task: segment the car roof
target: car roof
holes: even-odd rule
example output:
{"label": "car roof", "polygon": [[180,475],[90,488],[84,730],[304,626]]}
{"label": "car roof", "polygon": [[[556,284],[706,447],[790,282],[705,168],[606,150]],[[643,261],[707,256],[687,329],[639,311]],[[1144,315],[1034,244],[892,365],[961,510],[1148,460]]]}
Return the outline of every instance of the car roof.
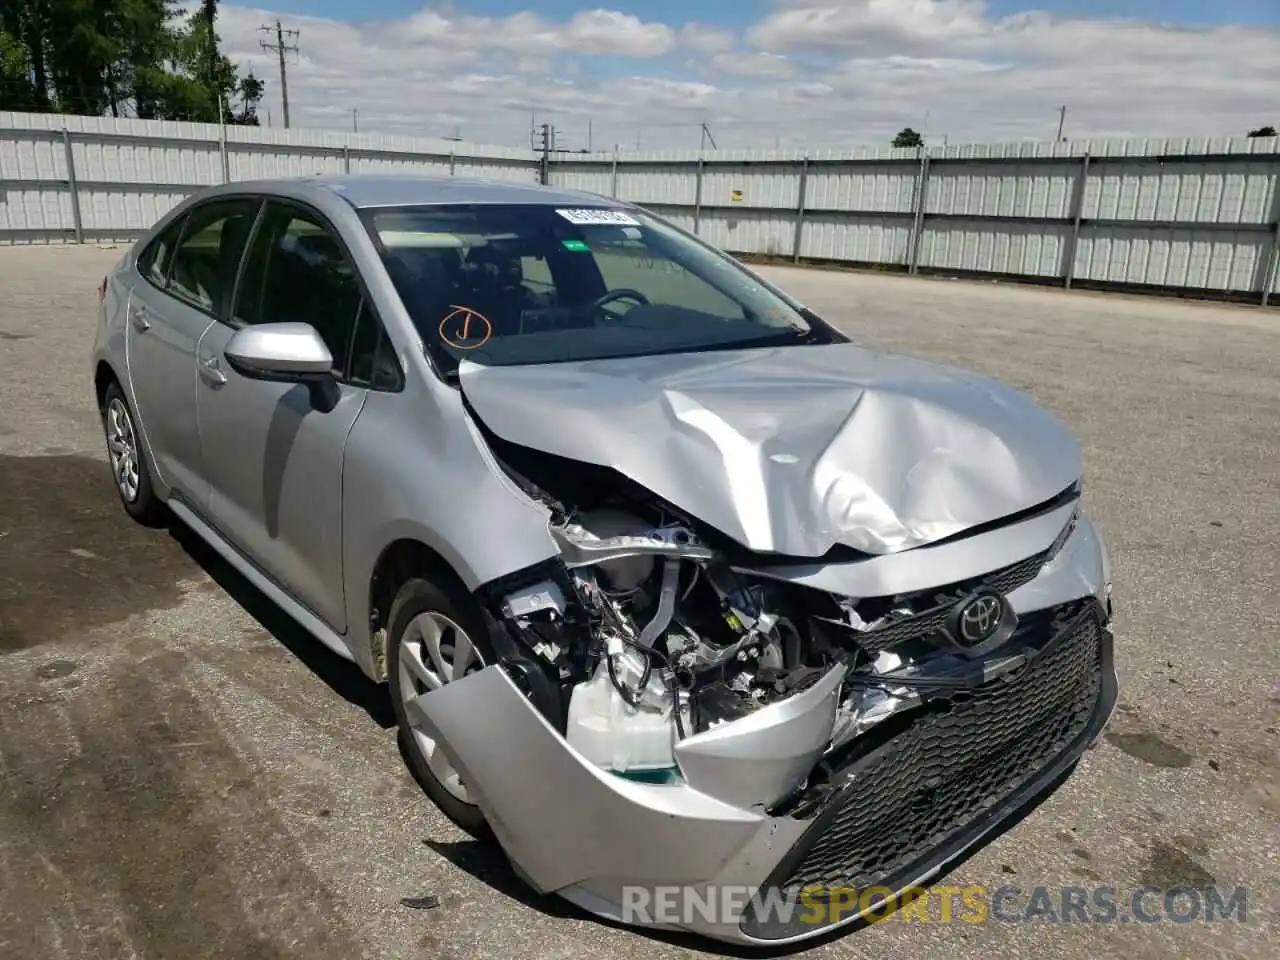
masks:
{"label": "car roof", "polygon": [[358,209],[376,207],[430,204],[512,204],[623,207],[628,205],[601,195],[534,183],[511,180],[491,180],[439,175],[369,174],[338,175],[320,175],[260,180],[227,184],[221,190],[260,192],[304,199],[325,192],[336,194]]}

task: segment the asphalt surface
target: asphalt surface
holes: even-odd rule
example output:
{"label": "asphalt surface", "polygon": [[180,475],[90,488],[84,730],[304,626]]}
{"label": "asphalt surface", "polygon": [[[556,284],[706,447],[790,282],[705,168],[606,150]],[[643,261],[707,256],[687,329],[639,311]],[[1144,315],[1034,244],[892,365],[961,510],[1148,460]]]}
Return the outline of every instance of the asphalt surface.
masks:
{"label": "asphalt surface", "polygon": [[[129,522],[114,499],[92,401],[88,359],[96,308],[94,288],[120,248],[0,248],[0,771],[0,956],[30,958],[528,958],[664,958],[715,954],[707,943],[652,937],[604,925],[524,889],[495,850],[470,840],[441,816],[403,770],[382,692],[304,634],[186,533],[148,530]],[[1087,447],[1087,496],[1109,540],[1115,570],[1122,705],[1108,737],[1043,804],[953,870],[946,882],[1023,889],[1004,915],[1016,914],[1040,885],[1059,903],[1062,887],[1114,887],[1124,916],[1128,893],[1141,885],[1247,887],[1246,922],[1056,923],[893,921],[862,928],[803,953],[822,958],[1026,958],[1275,957],[1280,879],[1280,312],[964,282],[779,269],[765,271],[869,344],[972,366],[1028,390],[1072,425]]]}

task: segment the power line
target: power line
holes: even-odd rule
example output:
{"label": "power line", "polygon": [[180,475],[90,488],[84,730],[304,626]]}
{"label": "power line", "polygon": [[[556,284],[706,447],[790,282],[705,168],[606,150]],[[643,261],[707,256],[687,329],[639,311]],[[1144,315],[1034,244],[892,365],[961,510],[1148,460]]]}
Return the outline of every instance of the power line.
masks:
{"label": "power line", "polygon": [[266,25],[260,27],[260,31],[268,34],[275,33],[276,39],[274,43],[267,40],[261,41],[261,45],[264,50],[278,54],[282,96],[282,107],[284,127],[290,127],[287,81],[286,60],[285,55],[288,51],[300,54],[299,48],[296,44],[286,44],[286,36],[293,38],[299,37],[299,30],[283,30],[280,20],[276,20],[274,27]]}

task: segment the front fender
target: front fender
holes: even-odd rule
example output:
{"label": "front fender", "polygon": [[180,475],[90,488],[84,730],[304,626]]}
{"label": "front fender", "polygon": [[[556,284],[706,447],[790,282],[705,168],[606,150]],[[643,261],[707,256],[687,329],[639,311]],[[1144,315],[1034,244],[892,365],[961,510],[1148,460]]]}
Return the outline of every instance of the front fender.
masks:
{"label": "front fender", "polygon": [[400,539],[419,542],[442,557],[469,591],[501,576],[538,564],[558,554],[547,525],[547,515],[497,470],[456,394],[443,389],[436,393],[411,374],[403,392],[395,393],[372,391],[348,436],[343,462],[343,575],[353,649],[362,665],[371,669],[369,626],[371,577],[386,548]]}

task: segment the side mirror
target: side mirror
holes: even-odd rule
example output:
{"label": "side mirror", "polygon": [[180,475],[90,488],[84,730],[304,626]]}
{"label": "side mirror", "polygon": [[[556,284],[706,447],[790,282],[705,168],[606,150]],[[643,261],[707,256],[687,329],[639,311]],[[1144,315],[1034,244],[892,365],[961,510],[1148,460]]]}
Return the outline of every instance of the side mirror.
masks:
{"label": "side mirror", "polygon": [[224,351],[228,364],[239,374],[250,379],[286,383],[302,383],[308,386],[313,405],[322,412],[329,412],[335,406],[340,395],[337,382],[332,375],[334,361],[326,345],[313,326],[305,323],[268,323],[242,328],[233,335]]}

